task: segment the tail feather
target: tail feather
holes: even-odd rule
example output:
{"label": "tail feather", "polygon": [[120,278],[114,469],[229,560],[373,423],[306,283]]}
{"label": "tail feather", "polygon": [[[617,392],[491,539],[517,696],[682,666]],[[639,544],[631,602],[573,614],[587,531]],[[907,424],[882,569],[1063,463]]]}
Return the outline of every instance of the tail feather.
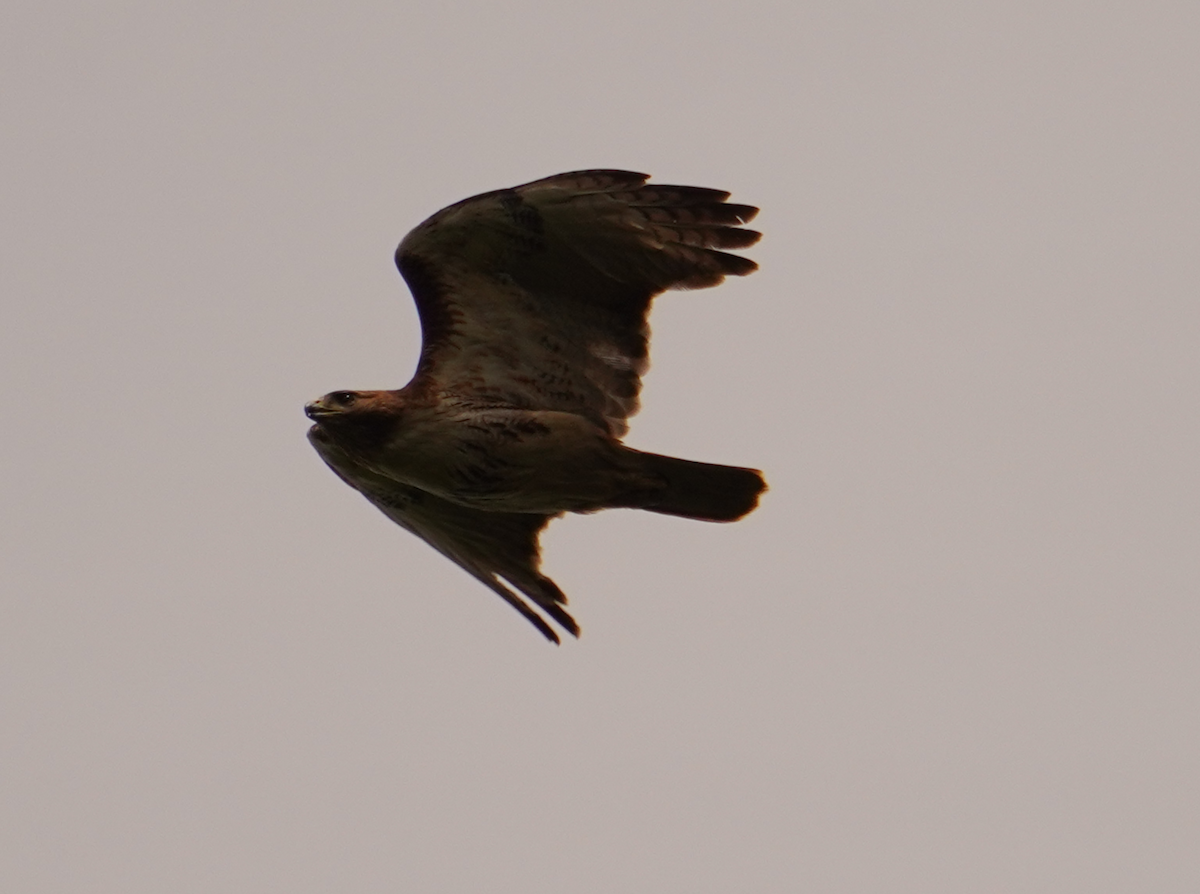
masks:
{"label": "tail feather", "polygon": [[691,461],[656,454],[631,451],[639,454],[639,460],[645,470],[666,482],[666,488],[639,496],[633,507],[660,513],[707,521],[726,522],[739,519],[755,509],[760,495],[767,487],[759,470]]}

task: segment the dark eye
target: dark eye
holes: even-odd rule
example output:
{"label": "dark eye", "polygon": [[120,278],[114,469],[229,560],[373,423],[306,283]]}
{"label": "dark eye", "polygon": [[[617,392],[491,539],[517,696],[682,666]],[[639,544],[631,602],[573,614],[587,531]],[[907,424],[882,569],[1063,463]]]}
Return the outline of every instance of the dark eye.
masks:
{"label": "dark eye", "polygon": [[348,391],[333,392],[330,396],[334,402],[342,406],[346,406],[354,402],[356,398],[356,393]]}

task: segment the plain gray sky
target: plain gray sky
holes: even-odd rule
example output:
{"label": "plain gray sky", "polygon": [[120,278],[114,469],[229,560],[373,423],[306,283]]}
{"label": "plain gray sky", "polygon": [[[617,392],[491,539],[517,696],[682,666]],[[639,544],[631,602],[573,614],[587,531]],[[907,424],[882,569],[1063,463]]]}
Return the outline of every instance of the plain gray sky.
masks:
{"label": "plain gray sky", "polygon": [[[398,3],[131,3],[7,3],[0,34],[4,95],[0,367],[6,392],[0,539],[0,888],[16,893],[570,892],[574,894],[1184,892],[1200,891],[1199,312],[1200,7],[1193,2]],[[402,386],[420,345],[415,311],[390,259],[398,238],[438,207],[478,192],[591,165],[634,168],[666,181],[722,188],[763,209],[756,276],[657,302],[652,370],[630,445],[765,470],[772,488],[758,513],[731,527],[623,511],[557,521],[544,539],[547,570],[570,595],[585,636],[556,650],[489,592],[337,482],[305,442],[302,403],[333,388]]]}

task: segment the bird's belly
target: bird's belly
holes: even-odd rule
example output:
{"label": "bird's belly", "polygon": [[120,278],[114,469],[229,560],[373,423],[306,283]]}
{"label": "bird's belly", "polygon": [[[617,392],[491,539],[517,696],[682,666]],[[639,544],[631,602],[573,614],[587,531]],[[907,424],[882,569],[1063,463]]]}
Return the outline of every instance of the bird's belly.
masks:
{"label": "bird's belly", "polygon": [[495,511],[536,512],[587,511],[603,508],[629,492],[652,489],[660,484],[640,470],[629,452],[586,419],[573,414],[511,410],[490,410],[446,417],[427,427],[409,425],[388,444],[378,465],[382,473],[464,505]]}

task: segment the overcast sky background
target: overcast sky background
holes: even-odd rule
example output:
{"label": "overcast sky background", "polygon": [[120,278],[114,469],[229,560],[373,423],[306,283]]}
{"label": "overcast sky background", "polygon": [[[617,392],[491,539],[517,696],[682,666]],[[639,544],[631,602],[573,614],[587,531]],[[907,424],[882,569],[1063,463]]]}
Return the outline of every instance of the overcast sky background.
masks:
{"label": "overcast sky background", "polygon": [[[444,3],[142,2],[8,3],[0,15],[3,168],[0,362],[5,390],[0,544],[0,888],[17,894],[211,892],[891,893],[1200,891],[1200,420],[1200,248],[1200,7],[1193,2]],[[400,387],[415,368],[417,316],[390,256],[401,235],[441,206],[475,193],[593,165],[647,171],[661,181],[717,187],[761,208],[760,273],[705,292],[667,294],[654,307],[653,367],[629,444],[689,458],[762,467],[772,487],[755,515],[728,527],[622,510],[555,522],[544,539],[545,568],[569,594],[584,637],[555,648],[470,576],[391,523],[328,472],[304,439],[303,402],[335,388]]]}

